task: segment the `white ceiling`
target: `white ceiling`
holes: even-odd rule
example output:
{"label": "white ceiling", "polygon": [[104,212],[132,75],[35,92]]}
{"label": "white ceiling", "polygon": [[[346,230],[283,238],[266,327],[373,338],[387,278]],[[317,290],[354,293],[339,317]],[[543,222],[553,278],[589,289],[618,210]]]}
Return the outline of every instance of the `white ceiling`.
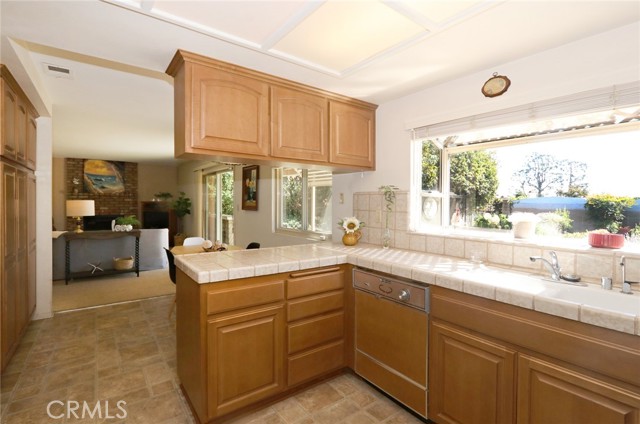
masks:
{"label": "white ceiling", "polygon": [[[183,49],[378,104],[446,81],[486,69],[529,55],[640,20],[640,3],[634,0],[608,1],[557,0],[553,1],[366,0],[196,1],[109,0],[99,1],[0,1],[1,59],[23,84],[33,81],[45,101],[53,106],[53,156],[153,162],[170,161],[173,156],[173,91],[171,79],[163,73],[177,49]],[[47,73],[45,64],[71,69],[70,78],[58,78]]]}

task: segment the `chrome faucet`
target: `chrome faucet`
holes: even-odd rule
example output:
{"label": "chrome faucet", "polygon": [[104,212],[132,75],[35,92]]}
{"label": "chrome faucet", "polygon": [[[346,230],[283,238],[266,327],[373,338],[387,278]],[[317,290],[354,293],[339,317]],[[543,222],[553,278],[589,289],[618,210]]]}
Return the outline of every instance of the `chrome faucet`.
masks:
{"label": "chrome faucet", "polygon": [[622,279],[622,288],[621,292],[625,294],[633,294],[633,292],[631,288],[631,284],[638,284],[638,282],[634,282],[626,280],[626,260],[625,256],[622,256],[620,260],[621,271]]}
{"label": "chrome faucet", "polygon": [[561,278],[561,270],[557,256],[556,251],[550,251],[550,255],[551,259],[550,261],[540,256],[531,256],[530,259],[532,262],[536,262],[538,260],[542,261],[544,265],[548,270],[551,274],[551,279],[558,282]]}

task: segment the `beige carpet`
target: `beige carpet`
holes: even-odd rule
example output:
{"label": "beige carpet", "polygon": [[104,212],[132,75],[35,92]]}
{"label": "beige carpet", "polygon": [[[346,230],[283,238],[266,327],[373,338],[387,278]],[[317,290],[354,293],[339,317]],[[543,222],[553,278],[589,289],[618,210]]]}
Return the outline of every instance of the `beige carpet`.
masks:
{"label": "beige carpet", "polygon": [[175,294],[175,285],[170,281],[168,269],[158,269],[160,270],[141,271],[140,276],[136,277],[135,273],[120,274],[109,277],[102,277],[90,279],[78,279],[71,281],[66,286],[64,280],[57,280],[53,282],[53,311],[56,312],[128,301],[166,295]]}

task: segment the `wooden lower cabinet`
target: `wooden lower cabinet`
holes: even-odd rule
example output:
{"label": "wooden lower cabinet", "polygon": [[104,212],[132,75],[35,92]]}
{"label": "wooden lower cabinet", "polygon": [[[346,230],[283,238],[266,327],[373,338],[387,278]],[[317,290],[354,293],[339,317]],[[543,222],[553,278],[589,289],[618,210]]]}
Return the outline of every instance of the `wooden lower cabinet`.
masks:
{"label": "wooden lower cabinet", "polygon": [[222,316],[209,319],[207,326],[208,356],[207,354],[209,395],[208,401],[209,415],[213,417],[224,415],[279,393],[284,389],[284,359],[283,350],[285,313],[283,304]]}
{"label": "wooden lower cabinet", "polygon": [[331,267],[321,269],[292,273],[287,281],[287,307],[288,311],[287,340],[287,384],[292,387],[342,368],[346,367],[345,336],[346,321],[345,308],[345,272],[343,267]]}
{"label": "wooden lower cabinet", "polygon": [[640,422],[640,395],[601,380],[531,356],[521,354],[518,360],[518,399],[517,404],[519,424],[573,423],[588,424],[628,424]]}
{"label": "wooden lower cabinet", "polygon": [[0,336],[1,358],[1,368],[4,369],[13,355],[27,327],[35,307],[36,265],[35,228],[35,178],[32,171],[0,161],[0,172],[2,179],[0,190],[0,274],[1,331]]}
{"label": "wooden lower cabinet", "polygon": [[348,265],[338,266],[212,283],[199,284],[179,269],[177,271],[177,303],[176,310],[177,370],[182,388],[191,407],[199,422],[204,423],[225,422],[256,407],[292,393],[305,385],[346,367],[347,346],[345,308],[345,276]]}
{"label": "wooden lower cabinet", "polygon": [[431,326],[430,377],[430,405],[429,418],[439,423],[513,423],[515,415],[514,401],[516,352],[508,348],[438,322],[432,322]]}
{"label": "wooden lower cabinet", "polygon": [[637,336],[590,325],[438,287],[432,287],[429,363],[429,418],[437,423],[483,424],[490,423],[546,424],[640,424],[640,340]]}

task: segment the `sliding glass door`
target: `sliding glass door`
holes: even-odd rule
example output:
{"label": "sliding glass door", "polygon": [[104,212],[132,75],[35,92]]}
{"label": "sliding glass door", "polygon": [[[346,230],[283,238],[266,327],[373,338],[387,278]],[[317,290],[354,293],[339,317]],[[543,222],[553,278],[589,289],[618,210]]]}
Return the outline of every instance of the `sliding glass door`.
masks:
{"label": "sliding glass door", "polygon": [[230,245],[234,244],[233,196],[233,172],[230,168],[223,170],[205,174],[203,183],[204,191],[204,209],[203,213],[204,221],[203,225],[205,238],[212,241],[219,240]]}

